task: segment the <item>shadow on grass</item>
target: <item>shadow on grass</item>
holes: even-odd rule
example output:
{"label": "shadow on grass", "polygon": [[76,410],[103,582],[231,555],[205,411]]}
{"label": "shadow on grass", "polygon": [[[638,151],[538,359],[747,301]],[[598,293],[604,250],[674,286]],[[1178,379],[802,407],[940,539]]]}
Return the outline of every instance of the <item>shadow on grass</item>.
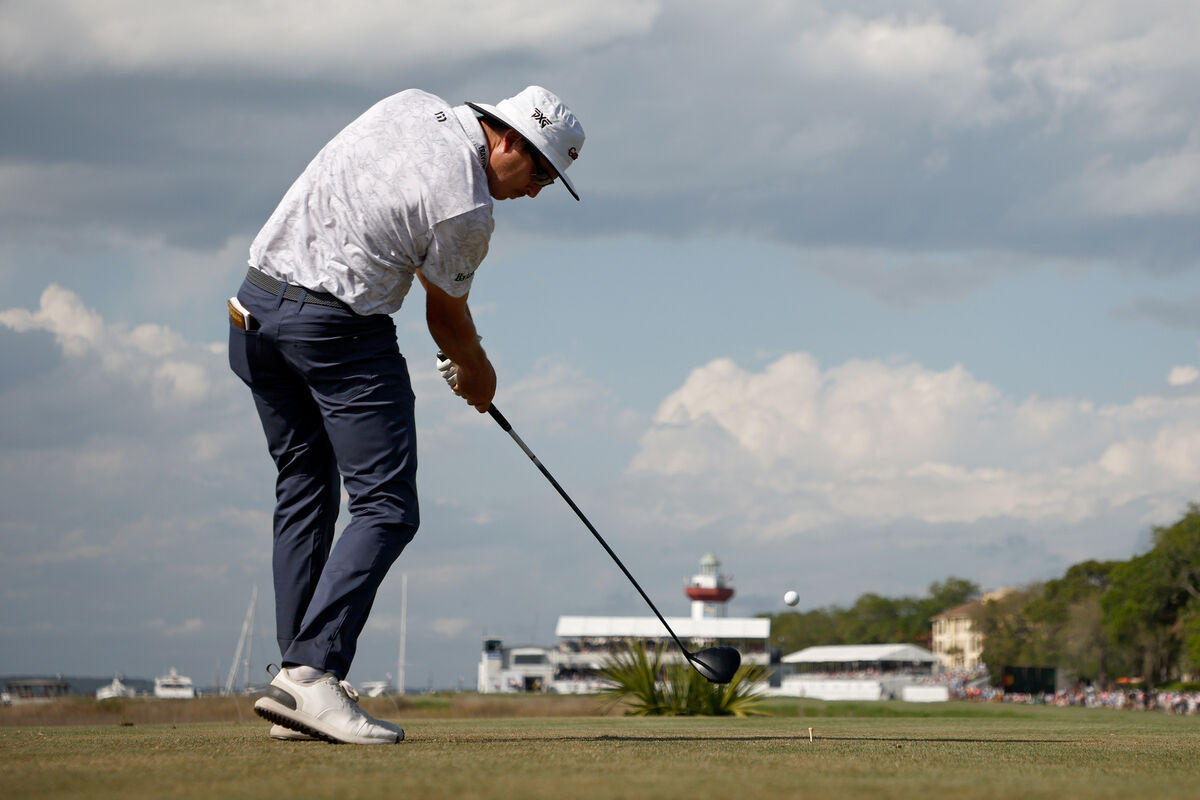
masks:
{"label": "shadow on grass", "polygon": [[[807,732],[798,732],[794,735],[714,736],[642,736],[620,735],[576,736],[542,736],[516,737],[509,739],[495,739],[490,741],[583,742],[646,742],[651,743],[674,742],[734,742],[807,741]],[[1001,745],[1010,744],[1056,744],[1077,743],[1076,739],[1052,739],[1046,738],[1032,739],[940,737],[908,736],[884,737],[816,735],[814,741],[916,743],[952,743]]]}

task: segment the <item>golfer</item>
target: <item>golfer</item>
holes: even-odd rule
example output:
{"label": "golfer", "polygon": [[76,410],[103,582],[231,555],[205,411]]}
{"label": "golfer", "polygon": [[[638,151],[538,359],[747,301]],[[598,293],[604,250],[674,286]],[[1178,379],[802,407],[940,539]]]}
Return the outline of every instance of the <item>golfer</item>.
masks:
{"label": "golfer", "polygon": [[[429,93],[410,89],[380,101],[331,140],[298,177],[251,245],[247,277],[230,303],[229,365],[250,388],[277,471],[273,556],[277,634],[283,665],[254,709],[274,724],[271,736],[363,744],[396,743],[404,731],[361,711],[346,677],[379,586],[419,526],[414,395],[390,314],[401,308],[415,277],[424,289],[426,321],[454,391],[481,412],[488,410],[497,382],[468,308],[468,295],[493,233],[493,201],[535,196],[558,179],[579,199],[565,173],[583,147],[584,131],[573,113],[547,89],[532,86],[497,104],[452,105]],[[351,519],[333,547],[335,522],[344,485]]]}

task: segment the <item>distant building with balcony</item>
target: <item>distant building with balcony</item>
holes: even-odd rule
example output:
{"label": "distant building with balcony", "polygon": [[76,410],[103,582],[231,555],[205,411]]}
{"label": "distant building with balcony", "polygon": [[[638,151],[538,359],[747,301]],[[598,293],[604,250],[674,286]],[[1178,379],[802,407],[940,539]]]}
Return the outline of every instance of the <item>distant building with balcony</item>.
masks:
{"label": "distant building with balcony", "polygon": [[1010,593],[1011,589],[1002,589],[986,594],[980,599],[963,604],[932,617],[932,650],[938,657],[943,668],[972,670],[981,665],[984,639],[978,628],[978,620],[987,602],[1000,600]]}

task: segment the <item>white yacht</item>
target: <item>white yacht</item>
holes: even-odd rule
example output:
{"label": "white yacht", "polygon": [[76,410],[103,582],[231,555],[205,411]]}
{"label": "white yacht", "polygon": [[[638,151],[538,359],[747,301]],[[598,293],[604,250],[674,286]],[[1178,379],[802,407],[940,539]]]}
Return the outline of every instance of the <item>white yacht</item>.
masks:
{"label": "white yacht", "polygon": [[173,666],[168,675],[155,678],[154,696],[161,699],[194,699],[196,695],[193,680],[189,677],[180,675]]}
{"label": "white yacht", "polygon": [[136,696],[136,690],[128,687],[122,682],[120,674],[117,674],[111,683],[96,690],[95,696],[98,701],[112,699],[131,698]]}

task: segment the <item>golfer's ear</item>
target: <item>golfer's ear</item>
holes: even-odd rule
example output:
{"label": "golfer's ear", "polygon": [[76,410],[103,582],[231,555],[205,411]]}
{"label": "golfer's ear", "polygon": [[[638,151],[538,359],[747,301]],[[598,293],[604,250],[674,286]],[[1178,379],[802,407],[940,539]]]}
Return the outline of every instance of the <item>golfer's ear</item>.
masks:
{"label": "golfer's ear", "polygon": [[510,128],[505,131],[502,141],[504,152],[510,152],[514,150],[519,150],[523,148],[523,138],[518,132]]}

